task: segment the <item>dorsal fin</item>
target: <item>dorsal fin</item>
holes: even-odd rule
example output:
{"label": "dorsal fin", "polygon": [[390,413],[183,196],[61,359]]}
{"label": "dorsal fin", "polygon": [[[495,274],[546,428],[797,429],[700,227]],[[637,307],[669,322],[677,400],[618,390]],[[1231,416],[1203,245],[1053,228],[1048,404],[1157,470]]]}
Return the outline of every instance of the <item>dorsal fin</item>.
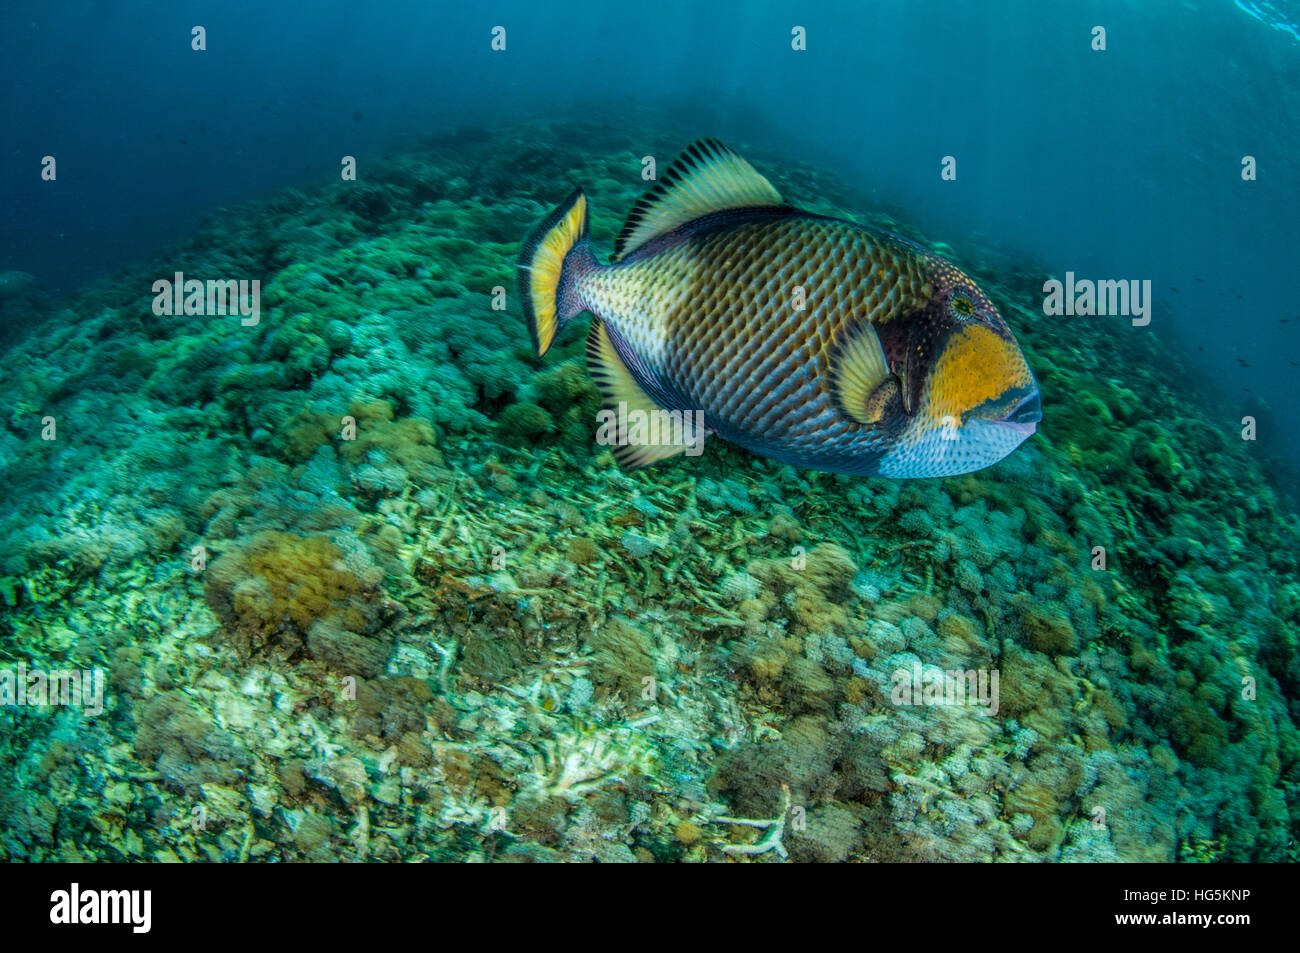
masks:
{"label": "dorsal fin", "polygon": [[841,409],[845,414],[863,424],[874,425],[881,420],[890,398],[899,392],[898,381],[891,373],[880,339],[870,323],[863,319],[841,335],[830,355],[829,377],[830,389]]}
{"label": "dorsal fin", "polygon": [[653,187],[636,203],[615,243],[613,260],[618,261],[650,240],[704,215],[727,209],[761,206],[782,206],[784,202],[778,191],[743,158],[715,138],[698,139],[675,159]]}

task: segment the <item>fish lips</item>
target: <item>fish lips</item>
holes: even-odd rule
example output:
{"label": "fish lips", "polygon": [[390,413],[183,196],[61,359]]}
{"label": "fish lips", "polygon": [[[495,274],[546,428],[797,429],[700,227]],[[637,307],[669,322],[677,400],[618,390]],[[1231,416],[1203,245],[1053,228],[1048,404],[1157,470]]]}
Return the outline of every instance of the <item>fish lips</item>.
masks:
{"label": "fish lips", "polygon": [[1035,432],[1037,423],[1042,420],[1042,410],[1041,395],[1037,388],[1033,388],[1003,416],[992,420],[991,423],[1017,431],[1027,437]]}

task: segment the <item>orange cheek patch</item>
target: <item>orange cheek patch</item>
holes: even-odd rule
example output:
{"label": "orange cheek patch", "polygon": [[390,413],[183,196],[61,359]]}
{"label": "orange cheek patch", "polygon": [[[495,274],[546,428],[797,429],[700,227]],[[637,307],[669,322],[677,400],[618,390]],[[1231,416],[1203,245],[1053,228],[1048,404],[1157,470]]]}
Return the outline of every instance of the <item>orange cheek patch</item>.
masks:
{"label": "orange cheek patch", "polygon": [[1032,375],[1017,346],[1001,338],[989,329],[979,326],[969,326],[955,333],[943,349],[931,380],[930,413],[938,417],[960,415],[1012,388],[1028,386],[1032,380]]}

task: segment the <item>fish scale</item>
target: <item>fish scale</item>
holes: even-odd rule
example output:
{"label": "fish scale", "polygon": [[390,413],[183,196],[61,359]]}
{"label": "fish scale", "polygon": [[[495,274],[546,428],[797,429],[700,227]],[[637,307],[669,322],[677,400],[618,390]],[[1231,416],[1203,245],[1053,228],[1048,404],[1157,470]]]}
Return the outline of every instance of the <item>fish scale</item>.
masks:
{"label": "fish scale", "polygon": [[[790,216],[774,222],[768,219],[689,239],[691,287],[679,311],[663,315],[667,345],[664,366],[656,369],[673,389],[683,395],[683,407],[702,407],[707,420],[726,420],[730,434],[757,439],[780,437],[798,443],[842,438],[848,423],[832,435],[824,429],[830,398],[822,384],[825,375],[809,376],[823,362],[835,336],[854,317],[873,315],[909,277],[903,271],[892,274],[892,281],[868,282],[878,258],[888,259],[872,236],[850,224],[808,216]],[[802,391],[808,402],[773,417],[772,410]],[[802,285],[807,293],[805,310],[795,310],[792,298],[795,286]],[[615,310],[601,312],[613,327],[622,328],[624,317]],[[792,361],[800,370],[798,376],[780,371]],[[764,342],[777,342],[773,351]]]}

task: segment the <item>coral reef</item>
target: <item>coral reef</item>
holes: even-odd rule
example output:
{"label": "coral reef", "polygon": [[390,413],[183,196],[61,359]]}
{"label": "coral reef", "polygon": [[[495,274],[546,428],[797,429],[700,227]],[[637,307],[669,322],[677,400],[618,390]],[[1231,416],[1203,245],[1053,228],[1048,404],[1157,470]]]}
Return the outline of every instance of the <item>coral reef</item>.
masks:
{"label": "coral reef", "polygon": [[[213,220],[176,251],[90,288],[8,351],[0,375],[12,403],[0,432],[0,667],[103,669],[108,684],[102,716],[63,707],[0,706],[0,855],[7,859],[667,861],[1221,861],[1294,859],[1300,779],[1299,528],[1247,443],[1189,388],[1175,349],[1153,334],[1078,324],[1068,344],[1028,308],[1045,278],[1034,266],[983,244],[951,250],[1004,311],[1041,378],[1046,418],[1035,438],[994,468],[961,478],[900,484],[798,471],[711,441],[702,456],[627,474],[591,439],[598,398],[582,364],[582,327],[565,330],[543,366],[532,359],[517,301],[495,309],[496,288],[513,289],[514,245],[568,180],[589,186],[593,240],[607,248],[643,183],[625,129],[535,125],[480,132],[376,163],[364,181],[283,194],[243,211],[244,229]],[[151,314],[150,281],[174,273],[264,276],[262,321]],[[872,206],[825,176],[776,156],[777,187],[820,212]],[[898,688],[953,682],[952,673],[997,674],[996,704],[955,703]],[[43,308],[23,276],[0,275],[0,302]],[[638,147],[671,149],[677,136],[634,131]],[[870,220],[922,242],[927,238],[878,212]]]}

